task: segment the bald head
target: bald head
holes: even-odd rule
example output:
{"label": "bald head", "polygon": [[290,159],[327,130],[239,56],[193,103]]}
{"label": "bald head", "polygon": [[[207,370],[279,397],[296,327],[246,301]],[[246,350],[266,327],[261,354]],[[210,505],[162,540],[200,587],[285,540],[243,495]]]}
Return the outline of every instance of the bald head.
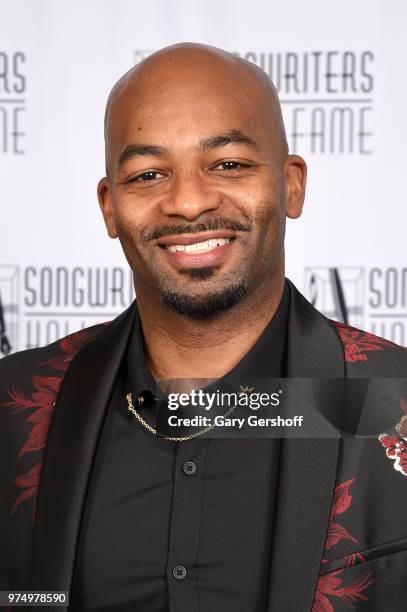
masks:
{"label": "bald head", "polygon": [[184,43],[165,48],[152,55],[125,74],[113,88],[108,101],[105,126],[107,174],[98,184],[98,197],[109,236],[119,239],[134,275],[136,292],[142,310],[157,309],[157,321],[170,312],[193,317],[213,317],[239,304],[250,295],[254,305],[269,304],[272,293],[281,295],[284,282],[284,242],[286,217],[297,218],[301,213],[305,190],[306,168],[304,160],[295,155],[289,155],[279,100],[271,82],[261,69],[222,50],[198,44]]}
{"label": "bald head", "polygon": [[[215,108],[224,112],[226,125],[230,109],[240,108],[242,120],[247,119],[256,131],[263,132],[268,141],[273,158],[281,162],[287,157],[288,148],[280,104],[275,88],[265,72],[250,62],[218,48],[195,43],[181,43],[159,50],[131,69],[120,78],[111,90],[106,106],[105,121],[106,173],[110,177],[119,163],[120,155],[125,145],[129,121],[133,123],[133,130],[142,135],[146,119],[154,123],[158,109],[163,116],[163,108],[172,105],[185,119],[185,130],[193,117],[199,121],[200,114],[213,113]],[[240,132],[240,126],[235,125],[234,129]],[[172,119],[169,111],[168,120]]]}

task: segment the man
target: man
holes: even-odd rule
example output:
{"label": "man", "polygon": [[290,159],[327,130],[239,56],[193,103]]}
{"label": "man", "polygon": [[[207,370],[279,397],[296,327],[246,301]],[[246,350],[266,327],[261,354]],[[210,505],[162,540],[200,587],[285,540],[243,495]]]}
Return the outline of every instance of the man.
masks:
{"label": "man", "polygon": [[[155,382],[165,379],[296,378],[336,379],[381,377],[402,378],[406,371],[406,351],[385,340],[326,319],[311,306],[284,276],[285,218],[299,218],[304,200],[306,164],[298,155],[289,155],[279,103],[273,86],[260,69],[221,50],[197,44],[179,44],[157,52],[123,76],[111,91],[105,115],[106,177],[99,182],[98,197],[109,236],[119,239],[134,274],[137,302],[113,322],[78,332],[48,347],[16,354],[1,361],[1,554],[0,581],[1,589],[70,590],[70,609],[85,611],[267,612],[363,610],[404,610],[407,603],[407,522],[404,516],[407,498],[407,436],[402,420],[392,432],[368,437],[338,436],[326,438],[212,438],[201,435],[182,441],[155,436]],[[407,404],[387,408],[395,426]]]}

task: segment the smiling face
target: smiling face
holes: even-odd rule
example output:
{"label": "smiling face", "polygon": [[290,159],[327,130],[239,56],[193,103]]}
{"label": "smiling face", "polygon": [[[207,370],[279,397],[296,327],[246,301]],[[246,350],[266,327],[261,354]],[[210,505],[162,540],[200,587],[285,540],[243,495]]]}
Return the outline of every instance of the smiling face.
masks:
{"label": "smiling face", "polygon": [[170,48],[148,59],[118,86],[111,101],[107,116],[107,152],[108,178],[102,179],[97,190],[109,236],[119,238],[134,275],[137,294],[162,303],[179,313],[198,317],[211,316],[234,305],[284,275],[284,239],[286,214],[295,218],[301,211],[305,179],[305,164],[295,156],[288,156],[279,110],[271,87],[255,69],[228,55],[192,46]]}

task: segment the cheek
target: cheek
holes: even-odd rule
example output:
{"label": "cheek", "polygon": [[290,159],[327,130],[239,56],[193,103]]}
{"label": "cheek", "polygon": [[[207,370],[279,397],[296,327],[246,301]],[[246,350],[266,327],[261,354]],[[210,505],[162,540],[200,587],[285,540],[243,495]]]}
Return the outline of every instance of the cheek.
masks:
{"label": "cheek", "polygon": [[134,239],[139,237],[143,227],[147,226],[146,213],[145,208],[132,198],[126,197],[119,197],[114,203],[114,216],[116,225],[118,232],[132,237]]}
{"label": "cheek", "polygon": [[279,234],[280,229],[284,230],[285,220],[285,198],[282,177],[277,177],[268,185],[268,189],[263,190],[259,202],[257,209],[257,216],[258,222],[267,230],[268,229],[274,235]]}
{"label": "cheek", "polygon": [[259,257],[265,258],[272,257],[279,251],[284,241],[285,229],[285,217],[284,210],[281,204],[280,194],[275,192],[271,194],[269,193],[262,193],[263,198],[258,201],[253,209],[252,222],[256,240],[255,248]]}
{"label": "cheek", "polygon": [[269,176],[263,177],[252,182],[248,187],[246,194],[242,198],[236,193],[236,199],[243,213],[254,222],[264,224],[267,220],[274,219],[281,216],[283,196],[282,182],[280,176]]}
{"label": "cheek", "polygon": [[278,234],[280,226],[284,223],[284,216],[282,213],[282,209],[277,198],[271,198],[269,194],[263,194],[263,198],[257,201],[255,206],[253,208],[251,217],[252,217],[254,228],[260,231],[264,234],[271,235]]}

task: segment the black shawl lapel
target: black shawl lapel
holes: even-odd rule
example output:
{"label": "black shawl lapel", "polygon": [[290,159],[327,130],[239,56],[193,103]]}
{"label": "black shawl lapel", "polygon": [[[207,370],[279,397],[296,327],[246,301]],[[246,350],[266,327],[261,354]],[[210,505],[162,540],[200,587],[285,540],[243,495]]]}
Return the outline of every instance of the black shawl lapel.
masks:
{"label": "black shawl lapel", "polygon": [[79,351],[69,367],[56,404],[45,451],[38,496],[33,541],[32,590],[70,590],[77,542],[86,489],[99,434],[114,381],[126,347],[135,313],[135,301],[127,310],[100,332],[98,336]]}
{"label": "black shawl lapel", "polygon": [[[135,303],[77,354],[68,371],[58,398],[47,441],[39,489],[34,530],[31,590],[70,590],[84,499],[97,443],[110,393],[125,350],[135,312]],[[320,568],[333,492],[338,456],[339,440],[327,439],[284,439],[281,444],[278,494],[276,504],[270,571],[270,585],[267,610],[271,612],[310,611]],[[342,346],[331,325],[307,301],[288,280],[291,297],[288,336],[288,377],[305,377],[340,378],[344,376],[344,366]]]}
{"label": "black shawl lapel", "polygon": [[[271,555],[269,592],[267,608],[268,612],[307,612],[311,610],[322,558],[335,483],[340,439],[287,439],[281,441],[278,488],[276,502]],[[344,378],[345,368],[342,344],[331,324],[301,295],[292,283],[288,281],[291,296],[288,330],[288,377],[319,378]]]}

